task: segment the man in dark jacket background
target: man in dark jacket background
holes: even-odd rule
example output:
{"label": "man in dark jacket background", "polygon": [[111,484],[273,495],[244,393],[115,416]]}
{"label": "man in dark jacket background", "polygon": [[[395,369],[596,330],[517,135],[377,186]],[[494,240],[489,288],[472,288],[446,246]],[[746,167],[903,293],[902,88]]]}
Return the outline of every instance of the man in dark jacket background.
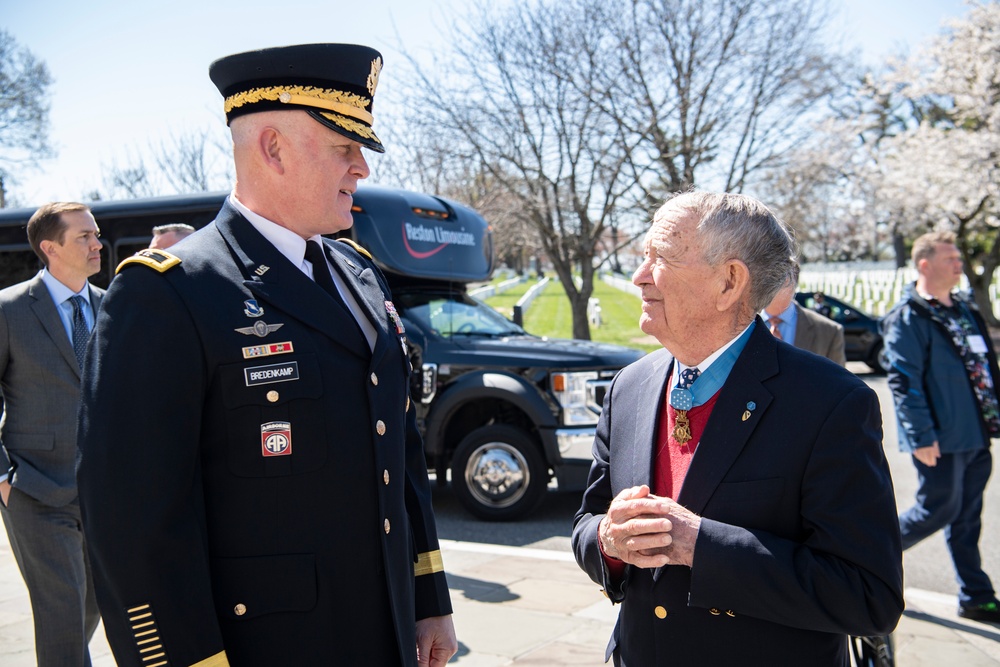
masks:
{"label": "man in dark jacket background", "polygon": [[987,327],[974,302],[955,290],[962,276],[962,260],[952,232],[937,232],[923,235],[914,242],[911,255],[919,278],[908,286],[903,298],[886,317],[883,325],[885,345],[892,366],[888,378],[896,406],[900,450],[910,452],[920,481],[914,506],[899,516],[904,550],[943,528],[959,582],[959,616],[975,620],[1000,623],[1000,611],[990,577],[982,570],[979,546],[984,489],[991,473],[990,438],[1000,435],[1000,415],[995,384],[998,374],[996,356]]}

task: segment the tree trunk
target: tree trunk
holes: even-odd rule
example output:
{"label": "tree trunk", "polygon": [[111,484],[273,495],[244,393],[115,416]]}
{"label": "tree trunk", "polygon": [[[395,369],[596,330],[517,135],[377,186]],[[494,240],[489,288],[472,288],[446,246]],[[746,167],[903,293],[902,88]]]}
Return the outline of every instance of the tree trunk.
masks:
{"label": "tree trunk", "polygon": [[992,327],[1000,326],[1000,321],[995,317],[989,294],[989,285],[991,284],[995,266],[991,267],[984,266],[984,270],[982,274],[976,274],[971,268],[967,268],[965,273],[972,288],[974,300],[987,324]]}
{"label": "tree trunk", "polygon": [[589,296],[584,296],[584,291],[579,291],[575,298],[570,298],[573,320],[573,339],[591,340],[591,336],[589,324],[588,312],[587,314]]}
{"label": "tree trunk", "polygon": [[905,268],[908,258],[906,254],[904,238],[898,230],[894,230],[892,238],[895,258],[896,269],[900,269]]}

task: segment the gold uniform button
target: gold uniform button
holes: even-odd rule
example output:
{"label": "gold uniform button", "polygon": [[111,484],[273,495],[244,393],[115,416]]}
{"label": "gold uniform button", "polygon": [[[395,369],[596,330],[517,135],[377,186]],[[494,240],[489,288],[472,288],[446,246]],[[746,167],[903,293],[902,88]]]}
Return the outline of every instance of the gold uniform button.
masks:
{"label": "gold uniform button", "polygon": [[279,399],[279,392],[272,390],[267,392],[266,397],[269,402],[277,402]]}
{"label": "gold uniform button", "polygon": [[378,384],[378,379],[377,375],[373,372],[370,376],[370,379],[373,386],[377,386]]}
{"label": "gold uniform button", "polygon": [[712,615],[716,615],[716,616],[720,615],[721,611],[716,608],[712,608],[708,610]]}
{"label": "gold uniform button", "polygon": [[667,610],[662,606],[656,606],[654,609],[654,613],[658,619],[665,619],[668,614]]}
{"label": "gold uniform button", "polygon": [[724,613],[728,616],[732,618],[735,618],[736,615],[735,614],[732,610],[728,610]]}
{"label": "gold uniform button", "polygon": [[381,436],[385,434],[386,430],[386,424],[381,420],[376,421],[376,430],[377,434]]}
{"label": "gold uniform button", "polygon": [[245,604],[239,603],[234,607],[234,611],[237,616],[241,616],[245,614],[247,610]]}
{"label": "gold uniform button", "polygon": [[384,532],[389,535],[390,529],[390,523],[388,519],[384,519]]}
{"label": "gold uniform button", "polygon": [[383,480],[385,485],[389,485],[389,473],[387,469],[385,469],[383,475]]}

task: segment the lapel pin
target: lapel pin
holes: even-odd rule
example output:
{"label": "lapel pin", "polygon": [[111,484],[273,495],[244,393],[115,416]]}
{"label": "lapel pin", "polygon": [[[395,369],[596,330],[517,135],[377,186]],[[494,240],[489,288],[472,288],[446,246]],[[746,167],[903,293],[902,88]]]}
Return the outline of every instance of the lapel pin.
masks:
{"label": "lapel pin", "polygon": [[260,265],[255,269],[254,273],[259,276],[263,276],[269,269],[269,267],[265,265]]}
{"label": "lapel pin", "polygon": [[751,401],[746,404],[746,409],[742,416],[742,421],[747,421],[751,416],[752,411],[756,408],[755,402]]}

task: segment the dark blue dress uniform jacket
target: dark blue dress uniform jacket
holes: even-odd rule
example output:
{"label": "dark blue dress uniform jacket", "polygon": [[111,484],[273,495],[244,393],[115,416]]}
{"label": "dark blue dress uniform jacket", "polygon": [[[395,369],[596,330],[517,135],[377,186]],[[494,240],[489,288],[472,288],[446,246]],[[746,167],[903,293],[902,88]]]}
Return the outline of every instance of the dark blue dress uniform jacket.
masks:
{"label": "dark blue dress uniform jacket", "polygon": [[434,525],[422,445],[408,393],[409,364],[398,331],[387,310],[388,288],[374,264],[345,243],[327,242],[327,253],[374,325],[379,336],[373,353],[353,324],[340,317],[328,294],[288,261],[227,203],[215,222],[176,247],[179,265],[125,263],[108,291],[88,353],[81,408],[79,486],[99,605],[118,666],[415,665],[415,620],[452,612]]}
{"label": "dark blue dress uniform jacket", "polygon": [[597,528],[611,500],[624,488],[651,483],[657,423],[673,358],[662,349],[625,368],[614,381],[606,397],[594,445],[595,460],[572,538],[577,561],[621,608],[608,651],[625,667],[734,665],[848,667],[847,635],[884,635],[894,628],[903,610],[901,546],[892,483],[882,448],[880,410],[876,395],[851,373],[826,359],[776,340],[759,320],[720,393],[676,501],[703,517],[691,568],[673,565],[653,570],[627,567],[622,582],[612,582],[597,543]]}

